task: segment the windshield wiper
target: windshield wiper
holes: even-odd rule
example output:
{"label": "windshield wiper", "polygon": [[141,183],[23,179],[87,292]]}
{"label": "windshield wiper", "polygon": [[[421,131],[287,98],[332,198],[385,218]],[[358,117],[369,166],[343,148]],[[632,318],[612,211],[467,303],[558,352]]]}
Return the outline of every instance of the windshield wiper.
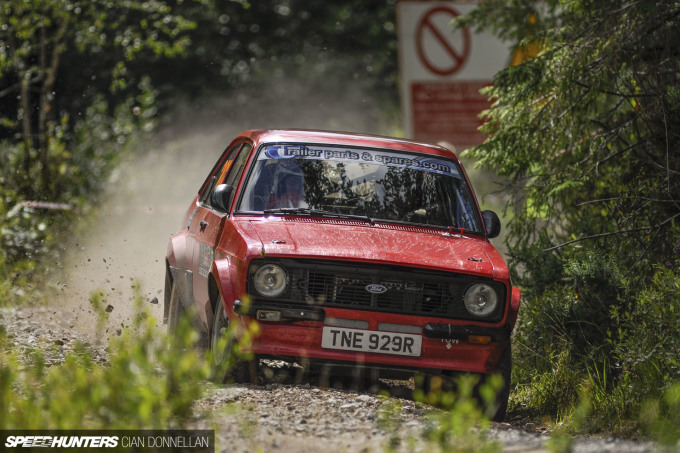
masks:
{"label": "windshield wiper", "polygon": [[374,226],[374,220],[368,216],[349,214],[345,214],[309,208],[275,208],[273,209],[266,209],[263,211],[265,215],[299,215],[341,219],[359,220],[364,221]]}

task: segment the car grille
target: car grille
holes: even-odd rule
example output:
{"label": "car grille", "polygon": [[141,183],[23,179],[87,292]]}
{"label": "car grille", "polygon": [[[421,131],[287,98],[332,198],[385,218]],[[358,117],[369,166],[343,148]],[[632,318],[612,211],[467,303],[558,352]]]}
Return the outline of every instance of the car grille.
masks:
{"label": "car grille", "polygon": [[[468,313],[463,304],[464,291],[472,284],[483,281],[493,286],[498,293],[500,301],[505,301],[505,286],[490,279],[460,274],[392,266],[358,263],[336,262],[309,260],[274,259],[258,260],[251,262],[248,281],[248,291],[254,301],[273,300],[262,296],[252,287],[252,276],[260,265],[267,263],[275,263],[284,267],[288,274],[288,289],[274,300],[287,303],[303,303],[309,305],[437,317],[464,319],[478,319]],[[496,322],[502,317],[504,305],[501,303],[495,313],[483,321]],[[371,285],[379,285],[387,290],[381,293],[372,293],[366,289]]]}

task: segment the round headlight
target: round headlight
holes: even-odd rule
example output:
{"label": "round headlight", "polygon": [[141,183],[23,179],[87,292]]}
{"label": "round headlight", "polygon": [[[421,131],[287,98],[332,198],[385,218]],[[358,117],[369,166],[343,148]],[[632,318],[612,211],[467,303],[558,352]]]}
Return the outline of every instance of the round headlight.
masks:
{"label": "round headlight", "polygon": [[470,286],[465,293],[464,298],[464,303],[467,310],[472,315],[480,317],[487,317],[494,312],[498,305],[498,296],[495,290],[490,285],[483,283],[478,283]]}
{"label": "round headlight", "polygon": [[285,270],[280,266],[273,264],[265,264],[256,271],[254,277],[253,281],[255,289],[262,295],[268,297],[274,297],[280,295],[286,290],[287,284],[287,275]]}

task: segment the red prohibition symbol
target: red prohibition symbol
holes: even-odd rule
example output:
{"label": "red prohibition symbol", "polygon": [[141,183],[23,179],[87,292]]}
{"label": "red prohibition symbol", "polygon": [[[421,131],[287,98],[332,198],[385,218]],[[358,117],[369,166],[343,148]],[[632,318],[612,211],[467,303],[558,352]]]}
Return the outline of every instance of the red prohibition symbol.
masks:
{"label": "red prohibition symbol", "polygon": [[[447,6],[440,6],[432,9],[426,13],[420,21],[417,30],[416,43],[418,55],[422,62],[432,73],[443,76],[453,75],[462,68],[470,53],[470,33],[467,27],[460,29],[454,36],[451,29],[442,26],[442,18],[446,19],[447,24],[453,19],[460,15],[457,11]],[[431,60],[432,56],[427,54],[424,43],[426,34],[434,38],[434,46],[439,47],[444,56],[443,65],[437,66]],[[433,20],[437,16],[437,23]],[[459,43],[459,36],[463,38]]]}

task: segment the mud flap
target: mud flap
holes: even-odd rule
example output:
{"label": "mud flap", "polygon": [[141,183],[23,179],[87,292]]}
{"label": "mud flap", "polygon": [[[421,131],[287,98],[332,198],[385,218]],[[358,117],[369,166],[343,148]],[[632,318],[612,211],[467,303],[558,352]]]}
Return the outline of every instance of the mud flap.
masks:
{"label": "mud flap", "polygon": [[192,325],[201,336],[203,338],[207,338],[208,334],[208,330],[198,315],[198,313],[193,300],[193,273],[190,271],[172,267],[169,268],[172,275],[173,281],[177,286],[180,302]]}

